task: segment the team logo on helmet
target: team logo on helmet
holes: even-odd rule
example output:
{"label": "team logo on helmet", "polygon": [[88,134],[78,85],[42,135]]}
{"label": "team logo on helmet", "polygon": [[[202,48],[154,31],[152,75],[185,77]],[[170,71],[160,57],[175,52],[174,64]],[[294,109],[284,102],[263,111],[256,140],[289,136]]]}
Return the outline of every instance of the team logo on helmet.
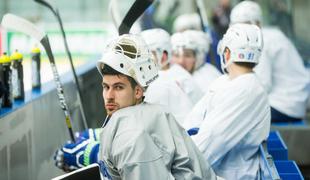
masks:
{"label": "team logo on helmet", "polygon": [[247,57],[248,60],[253,60],[254,58],[254,53],[249,53]]}

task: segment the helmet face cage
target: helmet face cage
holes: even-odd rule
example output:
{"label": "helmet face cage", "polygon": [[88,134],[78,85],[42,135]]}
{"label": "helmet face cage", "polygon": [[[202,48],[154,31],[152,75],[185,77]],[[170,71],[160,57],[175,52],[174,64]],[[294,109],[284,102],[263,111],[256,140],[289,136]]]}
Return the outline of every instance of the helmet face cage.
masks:
{"label": "helmet face cage", "polygon": [[105,64],[110,66],[117,71],[123,74],[131,77],[136,80],[136,81],[140,86],[145,87],[149,85],[153,81],[157,78],[158,74],[157,68],[154,62],[154,58],[152,54],[147,47],[146,43],[144,42],[142,38],[136,35],[131,35],[127,34],[125,35],[119,36],[116,40],[112,41],[107,47],[103,55],[102,59],[98,61],[97,67],[98,67],[100,73]]}
{"label": "helmet face cage", "polygon": [[[243,24],[235,24],[230,27],[218,45],[218,53],[221,58],[221,64],[223,71],[233,62],[239,62],[252,63],[257,64],[263,47],[263,42],[261,30],[255,25]],[[230,50],[230,59],[227,64],[224,58],[224,53],[226,47]]]}

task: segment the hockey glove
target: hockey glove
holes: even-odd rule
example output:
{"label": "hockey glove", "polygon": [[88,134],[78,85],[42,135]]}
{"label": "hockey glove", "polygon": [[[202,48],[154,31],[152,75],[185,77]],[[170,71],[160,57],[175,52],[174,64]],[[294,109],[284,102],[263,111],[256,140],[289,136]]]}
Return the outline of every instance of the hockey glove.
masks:
{"label": "hockey glove", "polygon": [[98,159],[99,147],[99,141],[94,141],[90,139],[86,139],[82,138],[75,143],[69,143],[65,144],[62,148],[57,150],[54,157],[55,163],[56,166],[66,172],[69,172],[75,170],[93,163],[97,163]]}

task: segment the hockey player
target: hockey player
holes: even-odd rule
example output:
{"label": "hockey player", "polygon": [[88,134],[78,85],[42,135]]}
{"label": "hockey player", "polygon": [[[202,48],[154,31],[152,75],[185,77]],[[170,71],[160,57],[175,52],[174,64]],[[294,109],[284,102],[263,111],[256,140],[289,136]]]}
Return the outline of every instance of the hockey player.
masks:
{"label": "hockey player", "polygon": [[172,65],[171,67],[168,71],[169,77],[171,77],[181,88],[188,96],[191,100],[193,104],[196,104],[203,95],[203,91],[201,89],[197,84],[194,79],[191,73],[192,73],[193,70],[195,65],[195,57],[193,52],[183,48],[186,44],[185,40],[182,35],[182,33],[176,33],[171,36],[172,51]]}
{"label": "hockey player", "polygon": [[171,112],[179,123],[182,124],[186,116],[190,111],[193,106],[192,102],[187,95],[177,84],[169,75],[168,70],[170,66],[170,62],[172,54],[171,47],[170,37],[169,33],[162,29],[150,29],[142,32],[141,35],[152,52],[154,56],[156,66],[159,68],[159,76],[147,89],[145,97],[145,101],[154,104],[159,104],[163,106],[170,112]]}
{"label": "hockey player", "polygon": [[[271,106],[271,110],[272,122],[293,122],[302,120],[305,116],[307,99],[309,96],[309,82],[310,80],[309,75],[298,52],[290,40],[277,28],[266,28],[262,27],[262,32],[265,44],[260,61],[260,62],[255,69],[257,75],[263,84],[267,92],[268,92],[269,102]],[[251,1],[243,1],[234,7],[230,16],[232,24],[237,23],[248,23],[260,26],[262,25],[262,12],[258,3]]]}
{"label": "hockey player", "polygon": [[204,155],[206,161],[210,163],[216,174],[226,179],[257,179],[259,171],[259,145],[268,137],[270,126],[270,109],[267,96],[256,75],[253,71],[254,66],[258,63],[259,58],[263,45],[262,35],[260,30],[256,25],[242,24],[237,24],[230,27],[219,44],[218,53],[221,57],[222,68],[227,74],[221,76],[212,83],[207,93],[196,105],[186,119],[184,125],[185,129],[199,128],[198,134],[192,136],[195,143]]}
{"label": "hockey player", "polygon": [[184,38],[186,43],[189,43],[183,47],[185,48],[183,49],[188,49],[193,51],[195,55],[195,64],[193,73],[193,77],[196,83],[204,93],[206,93],[209,86],[213,81],[221,75],[221,74],[214,66],[209,63],[205,63],[205,59],[210,47],[209,39],[205,33],[201,31],[193,30],[188,30],[183,32]]}
{"label": "hockey player", "polygon": [[[214,172],[203,159],[202,155],[193,143],[191,139],[170,113],[165,112],[160,106],[150,104],[143,101],[144,95],[144,91],[150,83],[156,79],[157,75],[157,69],[153,61],[153,57],[142,38],[134,35],[123,35],[110,43],[97,65],[99,71],[103,78],[102,84],[103,88],[103,96],[107,112],[111,117],[108,122],[104,124],[100,140],[100,145],[93,142],[75,144],[69,147],[67,145],[60,150],[64,153],[63,157],[71,156],[75,159],[64,163],[73,163],[69,166],[76,166],[77,162],[82,162],[91,163],[99,161],[106,168],[109,179],[157,179],[216,179]],[[94,153],[96,148],[100,148],[100,154],[97,158],[98,152]]]}
{"label": "hockey player", "polygon": [[188,30],[181,33],[177,33],[172,36],[173,52],[173,62],[181,66],[189,72],[192,76],[194,80],[196,85],[203,91],[203,93],[207,92],[208,87],[212,81],[221,75],[219,71],[212,65],[208,63],[205,63],[205,57],[209,49],[209,40],[205,33],[200,31],[192,30]]}

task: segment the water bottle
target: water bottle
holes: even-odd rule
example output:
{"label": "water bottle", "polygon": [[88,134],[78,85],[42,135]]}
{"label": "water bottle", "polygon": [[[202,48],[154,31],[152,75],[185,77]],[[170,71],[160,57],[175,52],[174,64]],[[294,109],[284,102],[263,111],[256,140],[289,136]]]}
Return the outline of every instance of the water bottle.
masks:
{"label": "water bottle", "polygon": [[23,64],[22,66],[23,55],[16,50],[11,56],[12,68],[12,80],[13,94],[14,100],[24,100],[25,95],[24,91],[23,72]]}
{"label": "water bottle", "polygon": [[0,73],[1,71],[0,78],[3,85],[3,90],[4,92],[2,98],[2,107],[12,107],[13,103],[12,83],[12,77],[11,64],[11,60],[9,56],[4,52],[2,56],[0,58]]}
{"label": "water bottle", "polygon": [[41,67],[39,66],[41,66],[40,50],[39,48],[35,46],[31,51],[31,59],[32,75],[32,88],[35,89],[40,89],[41,85],[40,69]]}

